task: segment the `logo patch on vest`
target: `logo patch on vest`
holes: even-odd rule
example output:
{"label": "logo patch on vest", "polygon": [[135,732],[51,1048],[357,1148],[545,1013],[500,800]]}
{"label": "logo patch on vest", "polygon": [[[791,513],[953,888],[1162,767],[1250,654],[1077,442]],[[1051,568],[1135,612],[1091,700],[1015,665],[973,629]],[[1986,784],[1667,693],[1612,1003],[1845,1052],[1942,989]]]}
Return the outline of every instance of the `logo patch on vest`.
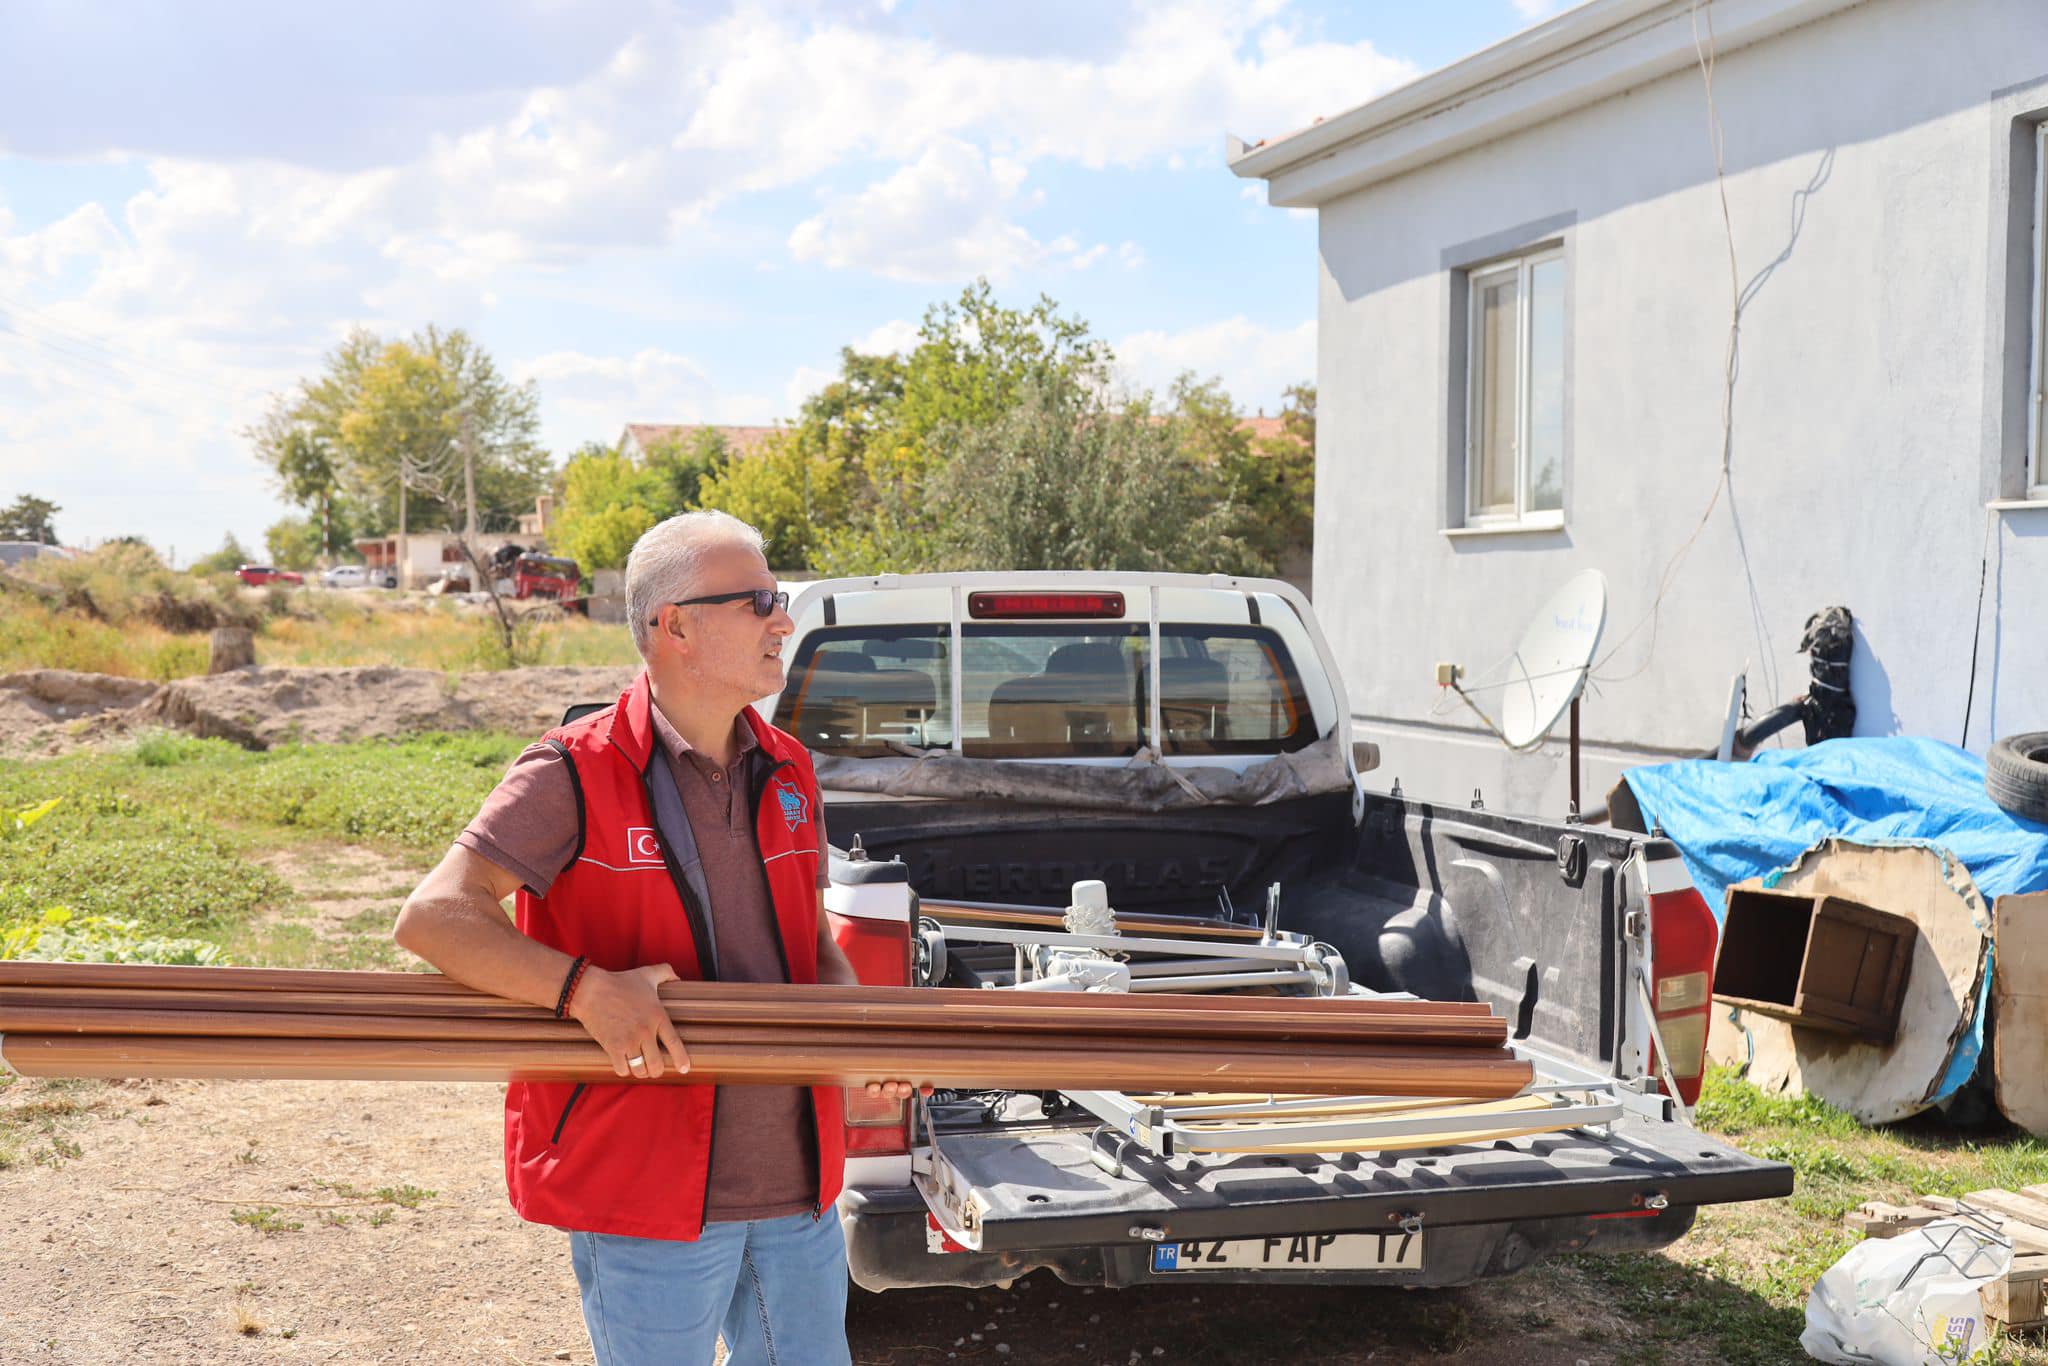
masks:
{"label": "logo patch on vest", "polygon": [[779,782],[774,786],[782,815],[790,831],[794,832],[807,818],[808,800],[804,793],[793,785]]}
{"label": "logo patch on vest", "polygon": [[627,864],[632,865],[662,866],[664,862],[660,844],[655,831],[647,827],[628,827],[626,832],[627,846]]}

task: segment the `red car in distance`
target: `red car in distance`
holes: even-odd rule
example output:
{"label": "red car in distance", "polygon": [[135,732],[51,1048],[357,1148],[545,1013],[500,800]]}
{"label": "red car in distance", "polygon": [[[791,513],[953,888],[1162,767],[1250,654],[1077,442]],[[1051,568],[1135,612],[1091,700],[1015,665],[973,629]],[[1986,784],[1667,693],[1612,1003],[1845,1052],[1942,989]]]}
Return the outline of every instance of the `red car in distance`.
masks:
{"label": "red car in distance", "polygon": [[261,586],[275,581],[299,586],[303,582],[302,575],[293,571],[281,570],[273,566],[256,564],[245,564],[238,567],[237,574],[241,581],[250,586]]}

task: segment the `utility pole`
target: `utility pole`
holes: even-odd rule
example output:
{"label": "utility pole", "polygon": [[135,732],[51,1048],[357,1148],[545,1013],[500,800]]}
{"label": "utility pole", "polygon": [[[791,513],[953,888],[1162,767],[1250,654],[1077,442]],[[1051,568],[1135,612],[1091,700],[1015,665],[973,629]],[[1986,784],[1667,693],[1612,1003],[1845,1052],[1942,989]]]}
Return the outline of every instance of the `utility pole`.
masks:
{"label": "utility pole", "polygon": [[406,548],[407,522],[407,484],[404,459],[401,455],[399,471],[399,493],[397,551],[398,564],[395,568],[399,589],[410,589],[410,563]]}
{"label": "utility pole", "polygon": [[464,487],[466,508],[465,527],[465,541],[474,557],[477,532],[474,459],[475,446],[472,414],[466,405],[462,410],[459,438],[463,456]]}

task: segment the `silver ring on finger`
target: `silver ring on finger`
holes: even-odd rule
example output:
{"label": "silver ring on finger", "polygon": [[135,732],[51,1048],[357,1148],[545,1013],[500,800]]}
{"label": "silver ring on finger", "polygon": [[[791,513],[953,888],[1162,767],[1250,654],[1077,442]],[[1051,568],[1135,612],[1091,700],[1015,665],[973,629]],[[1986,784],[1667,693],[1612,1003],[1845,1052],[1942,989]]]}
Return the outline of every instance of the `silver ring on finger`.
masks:
{"label": "silver ring on finger", "polygon": [[636,1070],[644,1069],[646,1066],[646,1060],[644,1055],[635,1055],[627,1060],[629,1068]]}

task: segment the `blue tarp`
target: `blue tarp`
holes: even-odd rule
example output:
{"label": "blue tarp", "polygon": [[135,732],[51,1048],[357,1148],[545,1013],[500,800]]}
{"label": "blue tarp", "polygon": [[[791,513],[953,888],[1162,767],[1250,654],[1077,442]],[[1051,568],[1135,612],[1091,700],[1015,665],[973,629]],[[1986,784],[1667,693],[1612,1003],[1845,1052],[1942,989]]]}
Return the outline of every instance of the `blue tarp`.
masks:
{"label": "blue tarp", "polygon": [[[1944,848],[1963,865],[1988,903],[2008,894],[2048,889],[2048,826],[2021,819],[1995,805],[1984,790],[1984,761],[1954,746],[1916,736],[1836,739],[1803,749],[1766,750],[1747,763],[1685,761],[1634,769],[1624,776],[1647,822],[1655,822],[1678,847],[1693,881],[1719,919],[1725,915],[1726,888],[1752,876],[1769,879],[1823,839],[1839,837],[1867,844],[1904,844]],[[1935,1100],[1945,1099],[1973,1073],[1981,1043],[1986,1001],[1980,996],[1973,1035],[1958,1046]]]}

